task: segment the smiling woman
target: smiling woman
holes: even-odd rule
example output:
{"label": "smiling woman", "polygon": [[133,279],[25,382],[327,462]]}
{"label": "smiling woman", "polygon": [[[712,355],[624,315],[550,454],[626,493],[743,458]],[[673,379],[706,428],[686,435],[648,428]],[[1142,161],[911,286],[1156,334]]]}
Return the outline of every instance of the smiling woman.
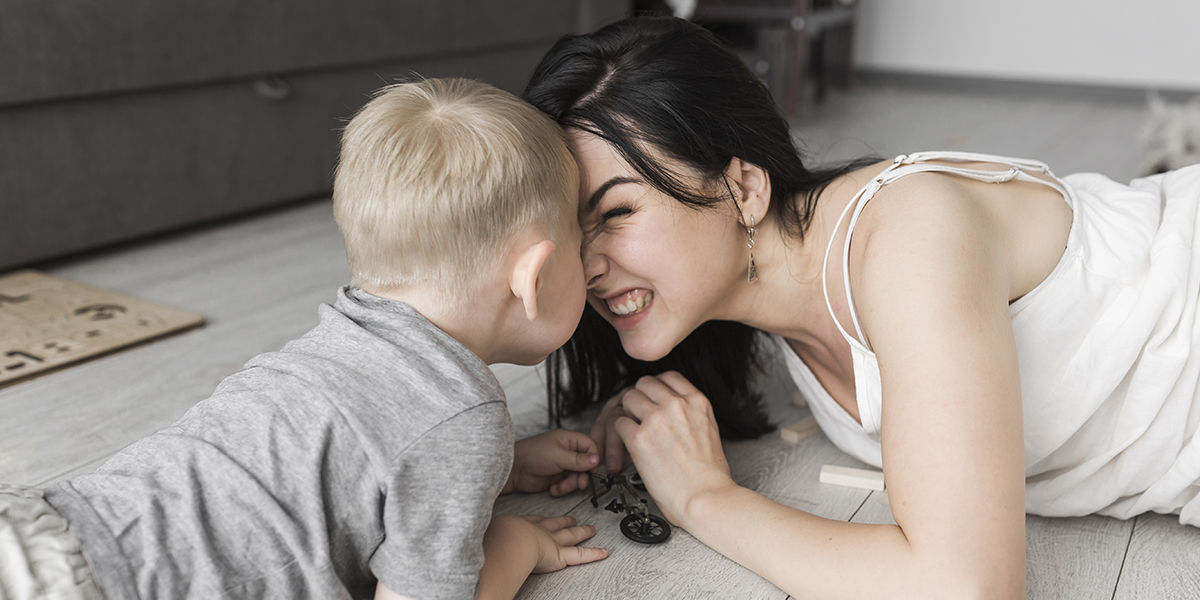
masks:
{"label": "smiling woman", "polygon": [[[1183,523],[1200,526],[1200,322],[1196,317],[1200,294],[1200,166],[1120,185],[1094,173],[1058,178],[1039,161],[967,153],[925,152],[813,170],[805,166],[767,90],[710,33],[684,20],[640,17],[559,41],[541,61],[524,96],[563,125],[580,170],[580,219],[589,307],[571,341],[549,363],[550,391],[559,417],[592,402],[606,402],[591,432],[612,471],[621,467],[626,449],[666,518],[794,596],[1021,597],[1025,594],[1024,514],[1132,516],[1149,511],[1179,514]],[[846,453],[885,469],[895,526],[832,522],[763,497],[732,482],[718,435],[751,437],[767,427],[749,383],[764,342],[778,346],[824,433]]]}
{"label": "smiling woman", "polygon": [[[867,159],[833,169],[811,170],[801,163],[787,126],[766,89],[744,66],[700,29],[672,19],[638,19],[637,26],[603,30],[593,35],[565,38],[542,61],[525,92],[525,98],[567,127],[579,160],[583,151],[603,170],[588,171],[580,208],[587,237],[611,240],[613,231],[639,231],[659,239],[666,232],[655,225],[663,217],[717,221],[728,231],[729,192],[721,177],[734,155],[770,170],[775,204],[800,206],[781,212],[781,223],[801,239],[817,193],[834,178],[875,160]],[[551,357],[549,372],[556,416],[575,414],[588,402],[608,397],[642,375],[678,369],[709,394],[722,435],[737,438],[754,437],[771,430],[749,383],[760,353],[756,330],[740,323],[714,320],[644,342],[646,349],[621,352],[617,330],[631,331],[648,309],[669,314],[677,304],[698,304],[685,297],[672,298],[629,282],[617,288],[610,277],[593,294],[577,334],[563,351]],[[681,282],[704,280],[711,266],[700,260],[677,261],[672,257],[713,247],[710,240],[692,234],[674,244],[648,238],[644,247],[629,246],[626,265],[660,263],[667,270],[690,267],[696,270],[676,276]],[[564,365],[574,374],[567,382],[558,380]],[[720,128],[708,116],[722,115]]]}

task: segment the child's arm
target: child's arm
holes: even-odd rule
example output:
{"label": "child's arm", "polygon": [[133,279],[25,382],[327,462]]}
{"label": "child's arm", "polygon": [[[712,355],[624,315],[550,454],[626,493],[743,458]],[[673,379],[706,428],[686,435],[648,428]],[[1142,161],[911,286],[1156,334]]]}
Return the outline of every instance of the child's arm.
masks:
{"label": "child's arm", "polygon": [[[558,570],[568,566],[597,561],[608,556],[605,549],[579,547],[578,544],[594,535],[596,529],[589,525],[577,526],[573,517],[566,516],[547,518],[535,516],[496,515],[489,526],[483,539],[484,563],[479,576],[478,599],[513,599],[530,573],[544,573]],[[381,582],[377,586],[375,600],[411,600],[407,597],[393,592]]]}
{"label": "child's arm", "polygon": [[478,598],[482,600],[495,598],[510,599],[514,597],[530,573],[546,573],[572,566],[601,560],[607,556],[606,549],[578,546],[596,533],[592,525],[576,525],[575,518],[568,516],[554,517],[499,515],[493,519],[484,537],[485,562],[480,574]]}
{"label": "child's arm", "polygon": [[588,472],[599,465],[599,452],[594,441],[585,434],[561,429],[557,429],[517,441],[514,446],[514,459],[509,477],[500,494],[515,492],[539,492],[549,489],[551,496],[560,496],[573,491],[586,488],[588,481]]}

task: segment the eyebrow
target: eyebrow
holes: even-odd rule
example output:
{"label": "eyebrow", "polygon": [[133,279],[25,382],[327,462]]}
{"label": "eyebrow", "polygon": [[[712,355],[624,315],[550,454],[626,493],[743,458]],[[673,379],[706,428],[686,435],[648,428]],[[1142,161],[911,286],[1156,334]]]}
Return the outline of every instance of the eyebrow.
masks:
{"label": "eyebrow", "polygon": [[640,179],[629,177],[613,177],[603,184],[592,193],[587,202],[587,208],[589,211],[594,210],[600,200],[608,190],[617,185],[628,183],[641,183]]}

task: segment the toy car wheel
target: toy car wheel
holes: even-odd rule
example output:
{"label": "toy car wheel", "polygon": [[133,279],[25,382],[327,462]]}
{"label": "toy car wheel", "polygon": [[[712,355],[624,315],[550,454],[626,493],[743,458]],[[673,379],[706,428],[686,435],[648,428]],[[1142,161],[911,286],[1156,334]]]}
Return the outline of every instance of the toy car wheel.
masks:
{"label": "toy car wheel", "polygon": [[661,543],[669,537],[671,530],[669,523],[663,518],[656,515],[648,515],[644,518],[637,515],[628,515],[620,522],[620,528],[623,534],[630,539],[637,542],[649,544]]}

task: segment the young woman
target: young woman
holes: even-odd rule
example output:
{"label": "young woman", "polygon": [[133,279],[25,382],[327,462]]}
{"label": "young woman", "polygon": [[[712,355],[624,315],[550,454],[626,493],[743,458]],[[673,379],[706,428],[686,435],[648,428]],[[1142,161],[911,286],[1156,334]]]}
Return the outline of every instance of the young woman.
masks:
{"label": "young woman", "polygon": [[[606,399],[592,436],[606,448],[608,469],[619,469],[626,449],[667,517],[719,552],[760,574],[794,596],[1022,597],[1025,591],[1024,514],[1073,515],[1096,513],[1125,518],[1147,511],[1178,513],[1183,523],[1200,526],[1200,323],[1200,253],[1197,242],[1200,166],[1120,185],[1094,174],[1057,178],[1040,162],[960,153],[921,153],[815,171],[803,164],[767,90],[706,30],[681,20],[643,17],[558,41],[536,70],[524,96],[563,125],[582,171],[581,218],[590,307],[573,340],[549,368],[559,416]],[[757,359],[759,331],[782,350],[822,429],[843,451],[884,469],[896,526],[833,522],[774,502],[732,482],[717,433],[754,436],[767,426],[748,383]]]}

